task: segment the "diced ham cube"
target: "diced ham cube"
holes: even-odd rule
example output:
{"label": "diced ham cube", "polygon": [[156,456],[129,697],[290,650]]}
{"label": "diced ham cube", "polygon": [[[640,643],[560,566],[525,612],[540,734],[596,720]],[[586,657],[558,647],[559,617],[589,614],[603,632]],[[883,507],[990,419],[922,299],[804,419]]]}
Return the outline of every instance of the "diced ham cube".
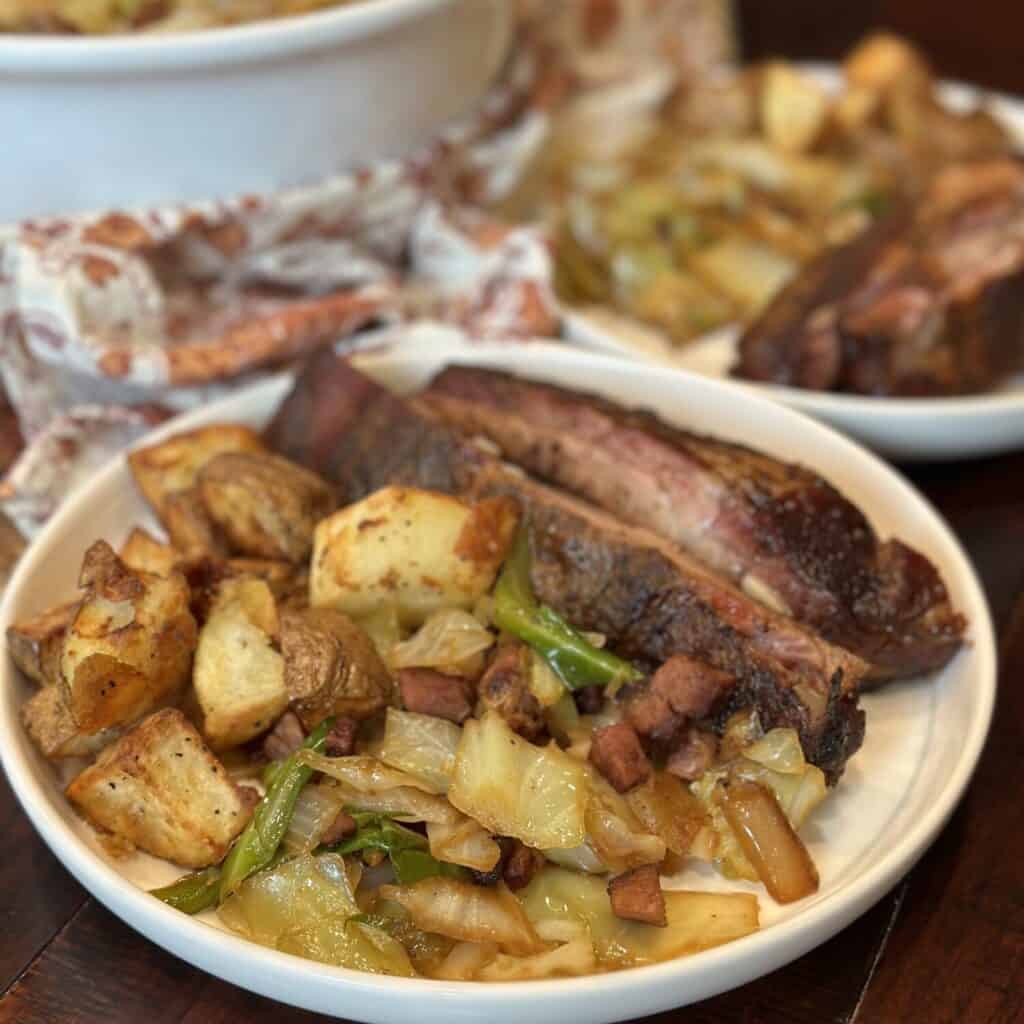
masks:
{"label": "diced ham cube", "polygon": [[431,669],[421,668],[401,669],[398,679],[402,703],[407,711],[435,716],[460,724],[472,715],[471,686],[463,677],[447,675]]}
{"label": "diced ham cube", "polygon": [[661,927],[667,927],[666,905],[660,885],[657,865],[643,865],[611,879],[607,887],[613,913],[620,918]]}
{"label": "diced ham cube", "polygon": [[590,753],[590,759],[599,771],[618,792],[623,793],[644,781],[650,776],[651,766],[632,727],[625,723],[617,723],[593,731]]}

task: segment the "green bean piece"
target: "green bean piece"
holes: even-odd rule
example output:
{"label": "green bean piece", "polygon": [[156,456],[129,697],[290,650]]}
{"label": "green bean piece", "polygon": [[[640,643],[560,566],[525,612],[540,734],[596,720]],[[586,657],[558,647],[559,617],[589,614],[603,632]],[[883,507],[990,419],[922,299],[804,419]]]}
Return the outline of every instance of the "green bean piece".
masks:
{"label": "green bean piece", "polygon": [[425,878],[437,876],[464,877],[467,873],[459,866],[437,860],[429,853],[427,840],[420,834],[405,828],[385,816],[373,813],[351,810],[351,814],[357,823],[358,829],[355,835],[329,847],[330,851],[344,855],[368,849],[376,849],[387,853],[399,884],[412,884]]}
{"label": "green bean piece", "polygon": [[[314,770],[298,762],[294,754],[281,763],[265,795],[256,808],[251,819],[223,862],[219,894],[220,902],[235,891],[245,879],[271,862],[286,832],[299,794],[312,775]],[[326,738],[335,721],[329,717],[311,733],[302,746],[322,754],[326,744]]]}
{"label": "green bean piece", "polygon": [[642,674],[628,662],[607,651],[597,648],[550,607],[538,604],[531,588],[528,536],[526,529],[521,526],[494,591],[494,622],[502,629],[516,636],[539,653],[570,690],[588,686],[620,685],[643,678]]}
{"label": "green bean piece", "polygon": [[156,897],[174,908],[187,914],[194,915],[217,905],[220,891],[221,868],[215,865],[184,876],[172,884],[149,891]]}

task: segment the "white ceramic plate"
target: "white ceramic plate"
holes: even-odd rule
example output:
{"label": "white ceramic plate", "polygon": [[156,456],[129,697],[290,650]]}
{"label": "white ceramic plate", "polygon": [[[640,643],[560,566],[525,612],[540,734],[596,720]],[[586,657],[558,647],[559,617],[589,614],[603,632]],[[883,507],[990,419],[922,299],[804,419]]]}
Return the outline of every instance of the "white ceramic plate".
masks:
{"label": "white ceramic plate", "polygon": [[[1024,375],[1018,375],[991,393],[959,398],[927,399],[878,398],[747,383],[743,384],[835,426],[891,458],[903,460],[958,459],[998,453],[1024,446]],[[593,350],[690,370],[714,377],[726,377],[735,355],[736,329],[722,329],[682,348],[673,348],[661,332],[603,310],[568,312],[567,337],[572,341]],[[992,110],[1024,146],[1024,102],[1005,95],[989,93],[958,83],[943,83],[940,96],[953,109],[973,108],[980,96],[988,97]],[[828,89],[838,89],[840,75],[833,65],[804,65]]]}
{"label": "white ceramic plate", "polygon": [[[563,346],[536,345],[527,348],[483,347],[456,355],[435,349],[416,354],[372,353],[359,359],[363,368],[399,392],[418,386],[448,359],[503,368],[599,392],[654,409],[673,422],[751,444],[818,469],[859,502],[883,535],[898,533],[925,551],[938,564],[956,603],[970,620],[970,643],[937,678],[893,685],[864,699],[868,722],[866,742],[837,789],[804,831],[823,880],[818,895],[783,909],[759,891],[763,931],[723,947],[655,966],[585,978],[489,985],[386,978],[318,965],[257,946],[219,930],[215,920],[194,920],[172,910],[141,891],[181,874],[169,865],[144,856],[113,862],[66,804],[53,768],[36,753],[19,722],[18,711],[30,688],[5,657],[0,664],[0,754],[13,789],[47,844],[87,889],[131,926],[176,955],[222,978],[267,996],[322,1013],[391,1024],[488,1020],[494,1024],[622,1020],[693,1002],[746,982],[790,961],[836,933],[888,891],[933,841],[970,779],[986,735],[995,693],[995,647],[986,602],[965,555],[942,520],[919,495],[875,457],[824,426],[728,383],[598,356],[584,360]],[[65,503],[24,556],[0,606],[0,627],[72,594],[82,552],[98,536],[118,544],[133,524],[152,522],[122,459],[117,459]],[[220,420],[265,424],[288,387],[281,379],[246,391],[175,420],[152,437]],[[677,880],[689,888],[742,888],[693,869]]]}

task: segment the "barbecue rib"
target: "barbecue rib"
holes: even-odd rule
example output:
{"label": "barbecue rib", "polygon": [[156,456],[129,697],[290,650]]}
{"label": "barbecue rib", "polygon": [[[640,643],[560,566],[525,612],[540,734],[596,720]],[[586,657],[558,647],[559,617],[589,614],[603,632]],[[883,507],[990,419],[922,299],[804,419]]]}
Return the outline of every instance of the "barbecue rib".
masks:
{"label": "barbecue rib", "polygon": [[893,212],[855,240],[821,255],[785,288],[741,338],[735,376],[801,388],[875,395],[936,396],[984,391],[1024,366],[1024,165],[1007,159],[955,165],[938,174],[918,200]]}
{"label": "barbecue rib", "polygon": [[675,653],[688,653],[735,677],[736,684],[723,711],[756,704],[767,727],[787,725],[798,729],[807,755],[835,781],[863,738],[863,714],[857,706],[856,687],[866,667],[860,660],[757,603],[655,534],[619,523],[608,514],[573,497],[537,483],[373,383],[332,354],[323,352],[309,363],[268,429],[268,441],[277,451],[337,482],[342,501],[355,501],[386,484],[399,483],[478,497],[509,493],[521,500],[529,515],[533,584],[539,598],[581,628],[606,634],[610,648],[652,669]]}
{"label": "barbecue rib", "polygon": [[747,594],[791,615],[873,664],[868,682],[922,673],[944,665],[961,645],[964,621],[953,609],[938,573],[927,559],[899,541],[880,542],[862,513],[816,473],[736,445],[669,427],[651,414],[624,409],[602,399],[484,369],[454,366],[444,370],[418,399],[443,421],[466,435],[481,434],[497,444],[508,458],[539,477],[570,490],[627,521],[655,531],[735,581]]}

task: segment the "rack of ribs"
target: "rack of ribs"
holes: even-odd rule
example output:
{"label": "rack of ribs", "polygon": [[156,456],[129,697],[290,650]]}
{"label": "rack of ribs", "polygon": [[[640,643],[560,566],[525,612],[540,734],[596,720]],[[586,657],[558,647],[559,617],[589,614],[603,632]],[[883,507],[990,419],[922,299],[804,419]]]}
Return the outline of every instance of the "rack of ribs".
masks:
{"label": "rack of ribs", "polygon": [[653,531],[733,581],[745,594],[797,619],[871,664],[867,685],[889,678],[917,675],[943,666],[961,646],[965,621],[953,608],[940,576],[928,559],[898,540],[880,541],[863,513],[817,473],[741,446],[671,427],[650,413],[624,409],[605,399],[478,368],[454,365],[441,372],[416,401],[446,424],[467,436],[481,435],[498,445],[505,456],[542,480],[558,485],[627,522]]}

